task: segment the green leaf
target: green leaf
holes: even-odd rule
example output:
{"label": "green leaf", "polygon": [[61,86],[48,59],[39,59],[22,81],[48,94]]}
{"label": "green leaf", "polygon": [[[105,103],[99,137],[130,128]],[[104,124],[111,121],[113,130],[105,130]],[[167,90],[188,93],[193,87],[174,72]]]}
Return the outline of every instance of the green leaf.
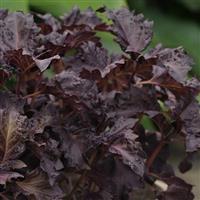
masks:
{"label": "green leaf", "polygon": [[145,130],[152,131],[156,131],[157,130],[156,125],[155,127],[153,120],[152,122],[151,118],[146,115],[144,115],[141,120],[140,123],[144,128]]}
{"label": "green leaf", "polygon": [[199,103],[200,105],[200,94],[199,94],[196,99],[197,99],[197,100]]}
{"label": "green leaf", "polygon": [[28,0],[1,0],[0,8],[5,8],[11,11],[19,11],[28,12],[29,9],[28,4]]}
{"label": "green leaf", "polygon": [[98,32],[97,35],[98,36],[100,37],[102,42],[104,46],[104,47],[108,49],[110,53],[119,53],[121,50],[120,46],[115,42],[112,40],[114,39],[112,35],[110,33],[104,32]]}

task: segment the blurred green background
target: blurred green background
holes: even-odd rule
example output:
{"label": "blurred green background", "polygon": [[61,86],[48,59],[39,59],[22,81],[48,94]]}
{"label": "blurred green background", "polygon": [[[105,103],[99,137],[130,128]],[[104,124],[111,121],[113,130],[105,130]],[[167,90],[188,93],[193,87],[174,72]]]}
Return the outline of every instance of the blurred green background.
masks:
{"label": "blurred green background", "polygon": [[[154,36],[150,47],[154,47],[157,43],[161,43],[167,47],[172,47],[183,46],[189,54],[193,57],[195,64],[191,72],[192,75],[200,78],[200,0],[0,0],[0,8],[6,8],[12,11],[21,11],[28,12],[32,11],[36,12],[45,13],[49,12],[56,16],[60,16],[69,11],[75,6],[77,6],[81,9],[85,9],[89,7],[96,9],[104,5],[109,8],[114,9],[126,6],[132,10],[136,10],[137,13],[142,13],[150,20],[154,20]],[[199,190],[200,177],[200,156],[195,161],[193,170],[184,175],[180,174],[177,169],[177,174],[197,187],[194,188],[196,196],[196,200],[200,200],[200,188]],[[117,52],[121,50],[118,45],[114,43],[112,36],[107,33],[99,33],[103,39],[103,44],[111,51]],[[173,154],[171,161],[177,166],[178,161],[185,155],[181,155],[180,147],[171,150]],[[142,123],[146,129],[153,129],[152,123],[146,118],[144,118]]]}

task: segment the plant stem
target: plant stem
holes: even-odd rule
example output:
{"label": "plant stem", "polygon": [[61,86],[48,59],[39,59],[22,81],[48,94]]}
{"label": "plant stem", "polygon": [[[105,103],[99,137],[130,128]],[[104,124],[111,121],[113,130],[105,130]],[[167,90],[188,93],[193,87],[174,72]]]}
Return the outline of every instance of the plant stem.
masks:
{"label": "plant stem", "polygon": [[39,91],[32,93],[23,97],[25,99],[32,97],[33,97],[42,93],[42,91]]}
{"label": "plant stem", "polygon": [[150,170],[150,169],[153,163],[158,155],[161,151],[163,147],[167,144],[170,137],[171,136],[176,133],[175,129],[176,128],[172,127],[167,135],[161,139],[161,140],[154,150],[151,155],[147,160],[146,164],[148,172],[149,174]]}
{"label": "plant stem", "polygon": [[[73,195],[76,191],[79,186],[84,180],[87,175],[88,171],[89,170],[85,169],[82,174],[77,181],[74,186],[67,198],[67,200],[71,200],[73,196]],[[97,156],[96,152],[96,150],[92,155],[89,162],[91,166],[92,164],[93,166],[94,161],[96,161],[96,154]]]}
{"label": "plant stem", "polygon": [[167,142],[163,139],[162,139],[154,150],[151,155],[147,160],[146,164],[148,172],[149,174],[150,170],[150,169],[153,163],[160,152],[166,143]]}

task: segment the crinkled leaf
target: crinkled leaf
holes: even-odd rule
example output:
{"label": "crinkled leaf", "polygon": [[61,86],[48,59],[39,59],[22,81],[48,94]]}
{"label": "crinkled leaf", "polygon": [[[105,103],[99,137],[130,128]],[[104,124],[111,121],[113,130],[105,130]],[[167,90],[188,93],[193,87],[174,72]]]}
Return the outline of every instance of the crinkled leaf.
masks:
{"label": "crinkled leaf", "polygon": [[143,50],[150,42],[152,37],[152,30],[153,22],[152,22],[145,20],[143,15],[141,14],[136,15],[134,12],[130,12],[128,9],[124,8],[121,9],[116,11],[108,11],[108,15],[110,19],[112,19],[113,23],[112,30],[117,37],[117,40],[122,47],[124,49],[128,52],[139,52]]}
{"label": "crinkled leaf", "polygon": [[45,171],[47,173],[49,181],[49,183],[52,187],[56,182],[56,181],[58,178],[60,174],[59,170],[63,170],[64,166],[60,159],[55,157],[56,156],[49,155],[46,153],[47,154],[43,154],[41,160],[40,165],[41,169]]}
{"label": "crinkled leaf", "polygon": [[135,173],[141,177],[143,177],[145,168],[144,162],[144,158],[142,157],[142,153],[143,152],[139,153],[137,145],[133,143],[132,143],[128,145],[113,144],[109,149],[110,152],[112,153],[120,156],[124,164],[130,167],[133,171]]}
{"label": "crinkled leaf", "polygon": [[108,100],[108,115],[111,116],[118,116],[131,117],[136,115],[140,113],[151,111],[157,111],[159,110],[159,106],[157,100],[158,99],[154,96],[155,92],[154,90],[148,90],[148,88],[143,88],[131,87],[130,89],[123,92],[124,93],[119,94],[115,97],[117,101],[113,101],[109,102]]}
{"label": "crinkled leaf", "polygon": [[14,12],[16,13],[8,13],[5,18],[4,14],[4,18],[0,20],[0,25],[1,29],[0,34],[0,51],[5,52],[9,50],[17,50],[23,48],[27,50],[25,51],[29,51],[32,52],[34,47],[36,47],[36,43],[35,40],[37,39],[37,35],[39,31],[39,29],[34,22],[33,17],[33,16],[29,14],[25,14],[18,12]]}
{"label": "crinkled leaf", "polygon": [[8,14],[8,10],[4,9],[0,9],[0,20],[3,20]]}
{"label": "crinkled leaf", "polygon": [[143,187],[143,183],[140,177],[133,172],[130,168],[117,159],[115,159],[107,158],[107,159],[97,165],[96,170],[95,168],[96,171],[91,173],[92,178],[101,189],[100,192],[104,191],[104,193],[109,193],[106,195],[108,198],[119,200],[122,198],[128,199],[128,193],[135,188],[141,188]]}
{"label": "crinkled leaf", "polygon": [[104,93],[111,92],[113,91],[120,92],[128,88],[130,85],[131,80],[134,68],[134,63],[127,61],[127,62],[123,59],[116,61],[107,66],[101,73],[102,77],[98,82],[97,84],[99,88],[99,90],[103,92]]}
{"label": "crinkled leaf", "polygon": [[0,168],[3,170],[16,170],[21,169],[27,167],[27,165],[21,160],[9,160],[5,162],[0,164]]}
{"label": "crinkled leaf", "polygon": [[132,128],[134,127],[138,120],[133,118],[131,118],[127,119],[123,117],[119,117],[115,122],[112,127],[109,127],[99,136],[93,140],[92,141],[92,147],[95,148],[97,144],[98,145],[99,145],[103,143],[108,145],[121,138],[127,138],[125,137],[134,138],[135,136],[132,132]]}
{"label": "crinkled leaf", "polygon": [[20,178],[23,178],[24,176],[16,172],[2,171],[0,173],[0,185],[4,185],[8,182],[12,182],[10,181],[18,179]]}
{"label": "crinkled leaf", "polygon": [[37,13],[37,17],[39,17],[45,24],[49,25],[52,29],[52,31],[59,31],[57,30],[61,29],[61,24],[59,20],[58,20],[50,14],[48,13],[44,15],[38,14]]}
{"label": "crinkled leaf", "polygon": [[103,70],[105,67],[113,62],[114,57],[111,57],[108,53],[108,52],[105,48],[96,46],[94,42],[89,42],[87,43],[86,43],[81,46],[81,52],[78,54],[76,59],[74,65],[75,70],[79,70],[80,71],[84,68],[89,71],[99,70]]}
{"label": "crinkled leaf", "polygon": [[[20,113],[20,107],[16,106],[18,105],[14,103],[9,99],[13,98],[7,94],[2,94],[1,92],[0,114],[0,138],[1,144],[0,151],[1,159],[0,157],[1,163],[3,163],[11,159],[15,159],[23,152],[25,147],[24,142],[25,136],[26,138],[25,132],[25,128],[26,116],[25,116]],[[17,97],[14,101],[18,101]]]}
{"label": "crinkled leaf", "polygon": [[35,112],[27,121],[26,128],[29,132],[29,138],[30,140],[34,138],[37,135],[35,134],[43,133],[45,127],[49,126],[53,123],[53,119],[54,120],[52,115],[54,114],[50,107],[46,106],[47,107],[43,107],[41,111],[35,111]]}
{"label": "crinkled leaf", "polygon": [[43,199],[47,199],[51,200],[56,199],[62,199],[62,193],[60,189],[56,186],[52,187],[49,185],[48,180],[45,174],[41,171],[39,171],[35,170],[26,175],[24,180],[22,181],[17,181],[16,184],[23,190],[22,194],[23,193],[28,196],[30,195],[34,195],[35,199],[41,200]]}
{"label": "crinkled leaf", "polygon": [[162,45],[157,45],[154,50],[153,48],[147,55],[151,57],[156,57],[158,58],[157,63],[163,65],[169,69],[169,74],[176,80],[180,82],[182,82],[186,79],[187,75],[187,74],[191,69],[192,64],[193,66],[193,61],[191,57],[189,57],[182,47],[174,48],[163,48]]}
{"label": "crinkled leaf", "polygon": [[[184,96],[184,95],[186,96],[192,92],[193,90],[192,88],[185,86],[181,83],[175,80],[168,72],[164,70],[163,72],[162,70],[155,74],[150,80],[144,81],[139,82],[138,84],[146,85],[146,84],[158,86],[162,88],[170,90],[176,97]],[[155,67],[157,67],[156,65]]]}
{"label": "crinkled leaf", "polygon": [[84,25],[86,24],[92,28],[94,28],[98,25],[102,24],[101,19],[97,17],[94,11],[90,8],[89,8],[85,11],[81,12],[79,8],[75,7],[74,7],[71,12],[71,13],[64,15],[62,18],[63,21],[65,26],[75,26],[84,24]]}
{"label": "crinkled leaf", "polygon": [[183,129],[186,139],[186,148],[187,152],[192,152],[197,151],[200,147],[200,107],[197,101],[193,100],[186,108],[182,113],[181,116],[180,116],[183,122]]}
{"label": "crinkled leaf", "polygon": [[59,57],[61,56],[57,55],[47,58],[41,59],[39,59],[29,54],[27,54],[21,50],[12,50],[14,51],[9,51],[5,53],[5,54],[7,58],[7,62],[11,65],[16,67],[22,70],[22,71],[26,71],[30,70],[36,66],[38,67],[41,72],[45,71],[49,66],[53,60],[57,60],[61,58]]}
{"label": "crinkled leaf", "polygon": [[194,198],[194,196],[192,192],[191,193],[192,187],[193,186],[187,183],[181,179],[177,177],[170,177],[163,180],[168,184],[168,188],[167,191],[161,193],[158,197],[159,200],[175,200],[179,199],[188,200],[193,200]]}
{"label": "crinkled leaf", "polygon": [[34,58],[33,59],[35,62],[37,66],[40,70],[42,72],[46,70],[50,64],[51,64],[52,60],[56,60],[60,59],[60,56],[59,55],[55,55],[55,56],[48,58],[42,60]]}

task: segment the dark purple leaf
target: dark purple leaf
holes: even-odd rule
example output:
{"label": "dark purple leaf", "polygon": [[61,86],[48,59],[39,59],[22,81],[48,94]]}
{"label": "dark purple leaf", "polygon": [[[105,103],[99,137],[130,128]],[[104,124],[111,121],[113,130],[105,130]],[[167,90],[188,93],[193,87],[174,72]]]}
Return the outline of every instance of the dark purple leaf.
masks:
{"label": "dark purple leaf", "polygon": [[182,82],[186,79],[187,75],[187,74],[191,69],[192,64],[193,66],[193,61],[187,54],[182,47],[174,48],[173,49],[167,48],[163,48],[162,45],[157,45],[154,50],[153,48],[147,55],[147,57],[157,57],[158,66],[160,64],[165,66],[169,71],[169,74],[176,80],[180,82]]}
{"label": "dark purple leaf", "polygon": [[26,175],[24,180],[22,181],[17,181],[16,183],[19,188],[22,189],[22,193],[28,196],[32,194],[35,198],[36,199],[40,200],[45,199],[53,200],[54,199],[62,199],[62,192],[57,186],[51,187],[48,182],[48,180],[45,174],[41,171],[37,171],[35,170]]}
{"label": "dark purple leaf", "polygon": [[2,9],[0,9],[0,20],[6,19],[5,18],[8,14],[8,10]]}
{"label": "dark purple leaf", "polygon": [[192,154],[194,153],[190,154],[192,153],[188,153],[186,157],[180,162],[179,166],[178,166],[181,173],[184,173],[190,170],[191,168],[192,170],[192,159],[193,155]]}
{"label": "dark purple leaf", "polygon": [[188,152],[192,152],[197,151],[200,147],[200,107],[198,103],[195,100],[191,102],[182,113],[180,116],[183,122],[183,131],[185,135],[186,147],[186,151]]}
{"label": "dark purple leaf", "polygon": [[143,187],[143,183],[139,176],[132,172],[132,170],[127,166],[122,163],[118,160],[116,159],[112,159],[108,158],[108,159],[99,164],[96,168],[96,172],[93,172],[93,174],[91,174],[92,178],[101,189],[100,195],[102,192],[110,194],[111,195],[107,195],[109,198],[119,200],[124,199],[122,198],[128,199],[127,197],[128,193],[134,189],[135,188],[141,188]]}
{"label": "dark purple leaf", "polygon": [[23,178],[24,176],[16,172],[1,171],[0,174],[0,185],[4,185],[8,182],[10,182],[19,178]]}
{"label": "dark purple leaf", "polygon": [[[152,22],[145,20],[142,14],[137,15],[125,8],[114,11],[104,8],[97,9],[97,13],[106,11],[112,22],[100,18],[92,9],[81,11],[77,8],[60,18],[56,18],[50,14],[24,14],[20,12],[9,12],[0,8],[0,90],[0,155],[0,198],[5,199],[26,200],[24,199],[37,200],[65,199],[74,200],[126,200],[134,198],[144,199],[143,195],[148,187],[155,193],[150,192],[155,198],[163,200],[191,200],[195,197],[191,194],[192,186],[174,175],[174,170],[169,159],[173,152],[169,151],[170,144],[175,140],[180,141],[180,136],[184,136],[187,155],[178,167],[182,173],[192,168],[192,155],[200,149],[200,108],[196,98],[200,91],[200,81],[196,78],[187,78],[188,73],[191,68],[192,60],[181,47],[170,49],[158,45],[155,49],[142,53],[152,40]],[[111,53],[102,45],[99,35],[99,30],[113,34],[124,51],[117,55]],[[149,187],[143,183],[152,185]]]}
{"label": "dark purple leaf", "polygon": [[84,12],[80,11],[80,9],[76,7],[74,7],[71,12],[72,13],[66,14],[62,17],[61,17],[65,26],[74,26],[81,25],[83,24],[92,27],[90,28],[94,28],[98,25],[102,24],[102,23],[101,19],[97,17],[94,11],[90,8],[89,8],[85,11]]}
{"label": "dark purple leaf", "polygon": [[152,37],[152,30],[153,22],[152,22],[145,20],[143,15],[141,14],[136,15],[134,12],[130,12],[128,9],[122,8],[122,9],[115,11],[108,11],[108,15],[111,20],[113,21],[112,32],[117,36],[117,40],[122,47],[122,48],[126,50],[126,52],[139,52],[143,50],[150,42]]}
{"label": "dark purple leaf", "polygon": [[[25,147],[24,140],[26,137],[26,131],[25,126],[27,118],[26,116],[22,115],[21,105],[16,101],[20,101],[20,100],[13,96],[5,93],[1,93],[0,112],[0,131],[1,129],[0,136],[1,145],[0,148],[0,157],[1,163],[6,163],[7,161],[15,159],[24,151]],[[21,100],[21,104],[23,103]]]}
{"label": "dark purple leaf", "polygon": [[52,28],[52,31],[59,31],[57,30],[61,29],[61,24],[58,19],[57,19],[50,14],[46,13],[48,14],[43,15],[39,14],[37,14],[37,18],[38,16],[43,22],[44,23],[48,25]]}
{"label": "dark purple leaf", "polygon": [[39,31],[39,29],[35,23],[34,24],[33,16],[29,14],[25,14],[18,12],[14,12],[16,13],[10,13],[6,15],[7,16],[2,19],[0,19],[0,29],[1,27],[0,36],[0,52],[5,52],[9,50],[17,50],[22,48],[29,52],[32,52],[36,46],[37,35]]}
{"label": "dark purple leaf", "polygon": [[179,199],[188,200],[193,200],[194,198],[194,196],[191,191],[193,186],[187,183],[181,179],[177,177],[169,177],[171,178],[162,179],[168,184],[168,188],[167,191],[161,193],[158,197],[159,200],[175,200]]}
{"label": "dark purple leaf", "polygon": [[49,66],[53,60],[57,60],[60,59],[60,56],[58,55],[53,56],[53,57],[42,59],[38,59],[38,58],[22,52],[21,50],[15,50],[13,51],[9,51],[6,53],[7,61],[10,65],[14,66],[22,70],[23,71],[27,71],[35,67],[35,66],[38,67],[41,72],[45,71]]}

